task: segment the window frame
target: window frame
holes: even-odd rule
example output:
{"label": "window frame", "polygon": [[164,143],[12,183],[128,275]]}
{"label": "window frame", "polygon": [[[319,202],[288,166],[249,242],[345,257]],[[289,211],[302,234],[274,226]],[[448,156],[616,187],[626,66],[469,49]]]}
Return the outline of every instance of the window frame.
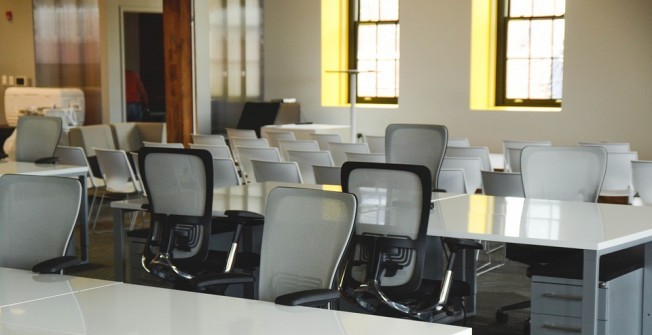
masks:
{"label": "window frame", "polygon": [[[358,69],[357,47],[358,43],[358,28],[361,23],[359,19],[359,6],[360,0],[348,0],[349,10],[349,20],[349,31],[348,60],[350,69]],[[393,97],[367,96],[360,96],[359,91],[356,86],[356,103],[375,104],[398,104],[399,93],[398,92],[401,89],[397,89],[397,96]],[[399,18],[395,20],[363,21],[364,24],[375,24],[376,26],[388,24],[392,24],[397,26],[400,29],[400,0],[399,1]],[[397,66],[400,66],[400,54],[397,60]],[[350,78],[347,78],[348,84],[352,85]],[[396,78],[397,86],[399,81],[398,75],[399,71]],[[350,104],[350,97],[347,97],[347,100]],[[356,83],[359,83],[359,78],[357,78]],[[399,40],[400,38],[400,30],[399,31]]]}
{"label": "window frame", "polygon": [[529,21],[540,20],[548,20],[561,19],[565,20],[565,13],[560,16],[553,15],[551,16],[528,16],[509,18],[509,2],[512,0],[498,0],[497,21],[496,56],[495,91],[495,105],[510,107],[516,106],[531,107],[561,107],[563,98],[559,99],[508,99],[506,95],[507,75],[506,71],[507,65],[507,45],[508,25],[511,20],[525,20]]}

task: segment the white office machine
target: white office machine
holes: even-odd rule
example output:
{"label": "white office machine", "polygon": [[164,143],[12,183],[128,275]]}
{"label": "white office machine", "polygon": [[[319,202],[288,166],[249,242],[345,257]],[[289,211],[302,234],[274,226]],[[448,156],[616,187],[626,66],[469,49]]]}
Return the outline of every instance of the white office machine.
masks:
{"label": "white office machine", "polygon": [[5,92],[5,116],[8,126],[16,127],[18,117],[22,115],[33,115],[58,116],[64,119],[62,123],[65,130],[71,127],[79,126],[84,124],[85,114],[85,101],[83,92],[77,88],[53,88],[31,87],[8,87]]}

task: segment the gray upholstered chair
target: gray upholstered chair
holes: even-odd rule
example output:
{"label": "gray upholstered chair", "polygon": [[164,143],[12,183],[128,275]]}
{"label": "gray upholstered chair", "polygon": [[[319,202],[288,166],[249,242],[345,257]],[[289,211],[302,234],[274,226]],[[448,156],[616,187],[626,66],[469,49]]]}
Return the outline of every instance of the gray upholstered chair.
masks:
{"label": "gray upholstered chair", "polygon": [[62,129],[62,120],[58,117],[30,116],[23,116],[18,119],[16,134],[16,140],[15,157],[16,161],[29,162],[34,162],[41,159],[52,158],[54,159],[53,155],[60,138]]}

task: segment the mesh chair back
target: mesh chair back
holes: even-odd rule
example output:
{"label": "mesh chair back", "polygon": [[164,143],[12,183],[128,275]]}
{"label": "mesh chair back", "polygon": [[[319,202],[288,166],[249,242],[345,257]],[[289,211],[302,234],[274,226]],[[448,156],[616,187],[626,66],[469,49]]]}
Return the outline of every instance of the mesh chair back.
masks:
{"label": "mesh chair back", "polygon": [[191,144],[188,146],[192,149],[199,149],[206,150],[210,152],[213,158],[223,158],[234,159],[228,146],[224,145],[219,145],[197,144]]}
{"label": "mesh chair back", "polygon": [[210,145],[226,145],[226,143],[225,139],[223,135],[215,134],[192,134],[193,144]]}
{"label": "mesh chair back", "polygon": [[483,194],[495,196],[512,197],[525,197],[523,189],[523,185],[521,173],[498,172],[486,171],[482,171],[483,189]]}
{"label": "mesh chair back", "polygon": [[62,122],[61,118],[57,117],[29,116],[23,116],[18,119],[16,134],[16,161],[29,162],[33,162],[38,159],[52,156],[59,141],[62,129]]}
{"label": "mesh chair back", "polygon": [[544,147],[535,146],[524,148],[521,157],[522,177],[525,197],[542,199],[593,202],[597,201],[605,174],[607,161],[607,153],[604,148],[597,146],[586,146],[570,147],[556,146]]}
{"label": "mesh chair back", "polygon": [[424,166],[397,164],[347,162],[342,167],[342,191],[355,194],[358,200],[358,207],[355,230],[356,244],[351,275],[357,282],[364,282],[366,278],[374,276],[372,262],[394,263],[395,271],[388,271],[378,274],[381,287],[400,287],[412,291],[420,285],[423,270],[428,221],[430,209],[431,189],[430,170]]}
{"label": "mesh chair back", "polygon": [[[288,160],[289,161],[297,162],[304,183],[312,184],[316,183],[313,168],[314,165],[327,166],[333,166],[333,161],[330,152],[326,150],[318,151],[287,150]],[[339,173],[338,175],[338,181],[339,179]]]}
{"label": "mesh chair back", "polygon": [[438,183],[439,171],[446,151],[448,135],[448,131],[446,127],[442,125],[408,124],[391,124],[386,129],[386,147],[387,163],[393,163],[419,165],[426,166],[431,172],[432,188],[435,189]]}
{"label": "mesh chair back", "polygon": [[349,241],[353,227],[356,209],[356,200],[353,195],[346,193],[294,188],[277,188],[271,191],[267,199],[263,237],[261,249],[260,276],[259,274],[259,300],[272,301],[280,295],[309,289],[330,288],[334,287],[335,273]]}
{"label": "mesh chair back", "polygon": [[301,183],[303,182],[300,173],[298,164],[295,162],[280,162],[268,161],[252,160],[251,162],[257,182],[275,181],[278,182]]}
{"label": "mesh chair back", "polygon": [[153,226],[150,230],[150,236],[146,242],[144,253],[146,264],[158,254],[168,254],[176,266],[182,267],[198,263],[207,257],[212,215],[213,185],[213,170],[211,154],[204,150],[144,147],[140,150],[138,156],[142,179],[147,195]]}
{"label": "mesh chair back", "polygon": [[70,178],[20,175],[3,175],[0,179],[0,267],[8,267],[29,270],[38,263],[51,258],[65,255],[78,214],[81,201],[81,184],[75,179]]}

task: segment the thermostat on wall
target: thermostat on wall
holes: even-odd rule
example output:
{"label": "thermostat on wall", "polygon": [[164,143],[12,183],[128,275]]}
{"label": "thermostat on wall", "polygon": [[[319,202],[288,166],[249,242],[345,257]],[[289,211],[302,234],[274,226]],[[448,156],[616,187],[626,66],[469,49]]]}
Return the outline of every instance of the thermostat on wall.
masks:
{"label": "thermostat on wall", "polygon": [[24,76],[15,76],[15,86],[28,86],[28,78]]}

